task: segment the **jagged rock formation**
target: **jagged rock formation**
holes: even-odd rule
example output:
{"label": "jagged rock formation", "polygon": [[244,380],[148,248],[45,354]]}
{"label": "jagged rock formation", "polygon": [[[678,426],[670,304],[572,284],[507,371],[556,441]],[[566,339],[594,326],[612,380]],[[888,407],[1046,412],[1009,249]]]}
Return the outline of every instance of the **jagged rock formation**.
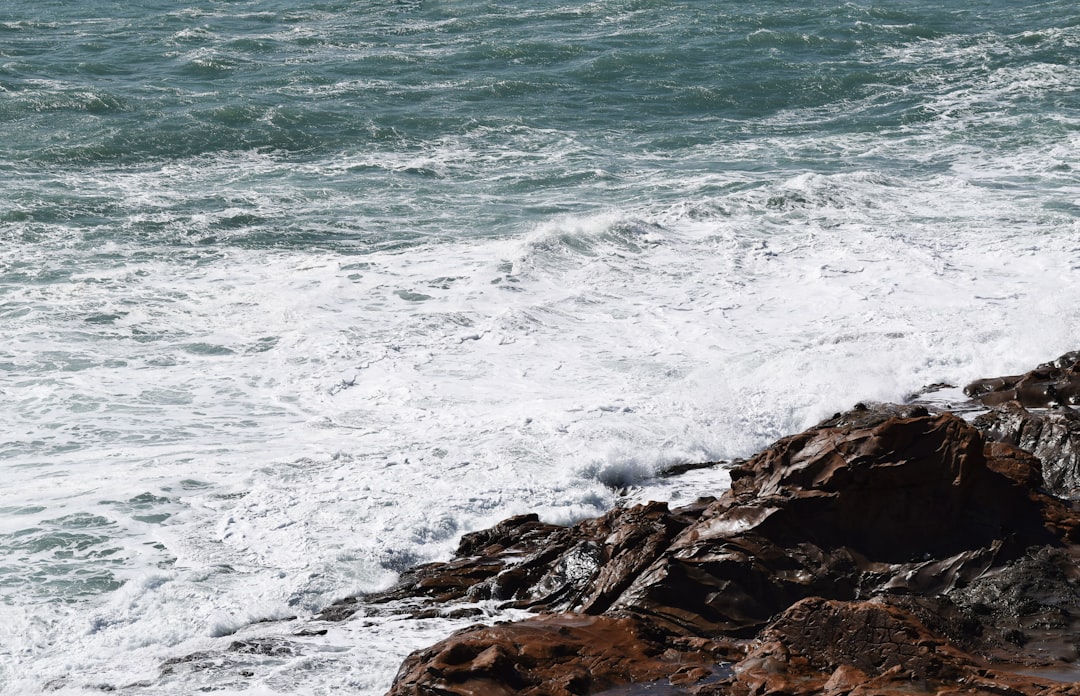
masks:
{"label": "jagged rock formation", "polygon": [[1009,443],[1035,455],[1043,462],[1043,472],[1047,489],[1060,496],[1075,497],[1080,489],[1080,414],[1072,408],[1080,401],[1080,351],[1066,354],[1023,375],[979,380],[967,386],[965,393],[993,409],[975,419],[974,424],[990,440]]}
{"label": "jagged rock formation", "polygon": [[1066,406],[1056,406],[1049,409],[1031,410],[1016,402],[1007,402],[975,418],[974,424],[989,439],[1010,444],[1033,454],[1043,462],[1043,472],[1045,484],[1049,490],[1060,496],[1075,497],[1080,485],[1080,413]]}
{"label": "jagged rock formation", "polygon": [[406,659],[390,694],[411,694],[632,694],[620,685],[654,683],[666,693],[724,694],[915,693],[1080,694],[1080,687],[993,665],[1049,666],[1074,661],[1080,644],[1080,512],[1073,503],[1048,493],[1043,468],[1054,471],[1053,488],[1073,485],[1073,430],[1050,417],[1072,418],[1071,411],[1038,413],[1038,435],[1029,417],[1037,396],[1072,399],[1077,353],[1023,376],[979,381],[968,392],[994,407],[976,427],[957,416],[916,407],[861,407],[790,437],[731,469],[731,490],[674,510],[660,503],[624,508],[567,528],[543,523],[534,516],[519,516],[463,538],[454,560],[414,568],[391,590],[330,607],[322,618],[343,620],[359,606],[411,603],[418,615],[485,599],[544,613],[526,621],[469,628]]}
{"label": "jagged rock formation", "polygon": [[964,391],[970,397],[991,407],[1013,402],[1028,408],[1044,408],[1056,405],[1071,406],[1080,403],[1080,351],[1072,351],[1050,362],[1045,363],[1022,375],[980,379],[966,386]]}

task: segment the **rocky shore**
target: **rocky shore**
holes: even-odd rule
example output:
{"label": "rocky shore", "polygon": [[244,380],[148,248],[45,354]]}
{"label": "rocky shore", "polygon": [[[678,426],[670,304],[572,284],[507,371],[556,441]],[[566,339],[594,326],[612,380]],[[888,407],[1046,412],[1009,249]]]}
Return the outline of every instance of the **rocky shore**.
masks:
{"label": "rocky shore", "polygon": [[731,489],[673,510],[660,502],[621,508],[569,527],[544,524],[534,515],[519,516],[463,538],[454,560],[413,568],[389,591],[346,600],[325,610],[322,620],[343,620],[359,610],[406,606],[414,615],[467,615],[485,601],[536,612],[524,621],[472,626],[406,658],[389,695],[774,694],[1080,694],[1080,562],[1080,507],[1074,498],[1080,479],[1080,397],[1080,353],[1071,353],[1023,375],[980,380],[965,388],[968,401],[947,406],[923,395],[904,405],[861,405],[775,444],[747,461],[728,463]]}

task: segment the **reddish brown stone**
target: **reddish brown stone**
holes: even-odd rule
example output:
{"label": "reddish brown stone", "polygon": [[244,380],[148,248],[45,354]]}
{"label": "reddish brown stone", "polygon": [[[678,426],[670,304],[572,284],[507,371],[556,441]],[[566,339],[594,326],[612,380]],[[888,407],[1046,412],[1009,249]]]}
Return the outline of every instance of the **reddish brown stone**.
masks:
{"label": "reddish brown stone", "polygon": [[958,417],[946,415],[909,418],[888,417],[867,427],[824,426],[782,441],[733,472],[732,490],[705,510],[649,569],[638,577],[614,606],[645,613],[669,627],[705,635],[749,635],[791,604],[811,595],[850,600],[876,592],[939,593],[968,583],[992,567],[1003,565],[1030,546],[1057,543],[1074,537],[1078,517],[1060,502],[994,469],[1030,480],[1032,462],[1013,450],[1000,450],[1008,459],[988,464],[980,434]]}
{"label": "reddish brown stone", "polygon": [[676,681],[685,686],[712,676],[711,666],[734,653],[732,645],[708,640],[687,651],[675,648],[646,624],[636,619],[551,613],[511,624],[468,628],[427,649],[411,655],[402,666],[389,696],[444,694],[448,695],[473,695],[568,696],[593,693],[621,684],[650,682],[676,675]]}
{"label": "reddish brown stone", "polygon": [[1080,405],[1080,350],[1066,354],[1053,361],[1045,363],[1022,375],[981,379],[966,386],[964,390],[967,395],[990,406],[1000,405],[1011,401],[1026,407],[1043,408],[1056,405]]}
{"label": "reddish brown stone", "polygon": [[1009,694],[1033,696],[1037,694],[1080,694],[1080,685],[1065,686],[1049,679],[991,668],[975,657],[953,647],[905,611],[880,600],[864,602],[841,602],[812,598],[793,605],[759,635],[756,647],[735,668],[735,679],[723,693],[808,695],[813,694]]}
{"label": "reddish brown stone", "polygon": [[1041,458],[1043,475],[1048,489],[1058,495],[1075,497],[1080,494],[1080,414],[1072,408],[1080,403],[1080,350],[1065,355],[1023,375],[979,380],[967,386],[964,391],[974,399],[993,408],[975,419],[974,424],[991,440],[1012,444]]}
{"label": "reddish brown stone", "polygon": [[1040,460],[1040,468],[1047,488],[1057,495],[1075,497],[1080,489],[1080,413],[1068,407],[1039,410],[1030,410],[1017,402],[1009,401],[976,418],[973,424],[982,431],[988,440],[1006,443],[1028,452]]}

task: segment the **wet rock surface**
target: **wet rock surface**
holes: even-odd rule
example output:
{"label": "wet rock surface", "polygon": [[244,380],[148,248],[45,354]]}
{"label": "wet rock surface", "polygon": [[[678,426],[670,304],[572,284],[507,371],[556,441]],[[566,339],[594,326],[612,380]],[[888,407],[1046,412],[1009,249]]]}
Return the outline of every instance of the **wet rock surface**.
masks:
{"label": "wet rock surface", "polygon": [[1023,375],[977,380],[963,390],[974,400],[992,408],[972,422],[989,440],[1012,444],[1039,457],[1042,462],[1045,484],[1050,491],[1058,495],[1074,498],[1080,496],[1080,414],[1073,407],[1080,403],[1080,351],[1066,354]]}
{"label": "wet rock surface", "polygon": [[[622,508],[566,528],[541,522],[534,514],[516,517],[463,538],[454,560],[412,568],[391,590],[334,604],[320,618],[341,621],[361,607],[369,614],[384,605],[407,606],[416,616],[471,610],[485,602],[539,613],[522,621],[467,628],[405,660],[390,694],[857,694],[916,693],[1080,694],[1080,686],[1057,679],[1055,668],[1077,660],[1080,642],[1080,509],[1063,494],[1075,486],[1074,414],[1063,402],[1073,400],[1078,354],[1071,354],[1025,375],[977,382],[967,392],[992,408],[972,422],[918,405],[860,405],[730,467],[731,487],[721,495],[671,510],[661,502]],[[1057,410],[1042,406],[1053,396]]]}
{"label": "wet rock surface", "polygon": [[1025,407],[1044,408],[1057,405],[1068,406],[1080,404],[1080,351],[1073,351],[1054,360],[1040,365],[1033,370],[1021,375],[980,379],[966,386],[964,391],[969,396],[989,406],[997,406],[1012,402]]}
{"label": "wet rock surface", "polygon": [[1029,409],[1016,402],[1008,402],[976,418],[973,423],[991,440],[1010,444],[1033,454],[1040,459],[1046,487],[1057,495],[1075,498],[1080,492],[1080,413],[1069,407],[1058,406],[1048,409]]}
{"label": "wet rock surface", "polygon": [[657,680],[700,681],[723,669],[730,657],[739,655],[737,647],[723,641],[682,639],[657,631],[650,623],[633,618],[559,613],[542,615],[519,622],[467,629],[428,649],[412,654],[403,664],[396,681],[394,693],[487,694],[526,694],[530,696],[560,696],[602,692],[620,684],[653,682]]}

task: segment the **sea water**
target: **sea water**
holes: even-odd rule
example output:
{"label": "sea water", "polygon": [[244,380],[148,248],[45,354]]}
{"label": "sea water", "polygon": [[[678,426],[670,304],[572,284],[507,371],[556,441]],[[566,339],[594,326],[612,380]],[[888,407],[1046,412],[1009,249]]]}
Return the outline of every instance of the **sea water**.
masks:
{"label": "sea water", "polygon": [[[312,616],[337,598],[386,587],[409,565],[448,558],[462,534],[529,510],[560,524],[603,513],[624,497],[687,501],[725,488],[724,473],[654,480],[665,465],[741,457],[860,400],[898,400],[924,385],[1014,372],[1078,347],[1080,323],[1080,13],[1073,2],[714,2],[657,0],[135,0],[4,0],[0,19],[0,693],[384,693],[403,657],[465,623],[371,615],[305,632]],[[278,647],[237,658],[237,640]]]}

